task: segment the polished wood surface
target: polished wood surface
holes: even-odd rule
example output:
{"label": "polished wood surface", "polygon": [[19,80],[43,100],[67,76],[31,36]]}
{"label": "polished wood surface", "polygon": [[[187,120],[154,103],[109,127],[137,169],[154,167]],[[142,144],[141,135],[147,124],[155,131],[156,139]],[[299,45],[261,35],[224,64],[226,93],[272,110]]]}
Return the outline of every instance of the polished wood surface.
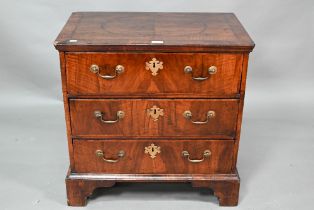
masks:
{"label": "polished wood surface", "polygon": [[[195,138],[230,139],[234,139],[235,135],[239,101],[235,99],[229,99],[221,100],[216,99],[207,100],[203,99],[193,100],[190,99],[170,100],[165,99],[161,100],[148,100],[130,99],[126,100],[120,99],[109,99],[97,100],[81,99],[79,100],[70,100],[70,105],[72,132],[73,137],[114,138],[114,137],[127,138],[131,137],[140,138],[148,138],[152,137],[159,138]],[[93,115],[96,109],[104,113],[104,120],[112,120],[116,119],[116,113],[120,110],[125,112],[124,118],[113,124],[106,124],[102,122]],[[184,118],[183,113],[189,109],[192,113],[192,120],[197,121],[206,121],[207,111],[215,111],[215,117],[210,119],[207,124],[193,124],[191,120]],[[147,110],[155,105],[163,110],[163,116],[159,116],[157,122],[147,114]]]}
{"label": "polished wood surface", "polygon": [[[236,168],[241,130],[249,53],[254,47],[254,43],[233,13],[164,13],[74,12],[54,43],[59,52],[63,95],[70,161],[70,168],[66,179],[68,206],[83,206],[96,187],[111,187],[117,182],[191,182],[193,187],[203,187],[212,189],[219,200],[219,206],[233,206],[238,204],[240,180]],[[109,81],[90,71],[91,64],[99,65],[102,75],[113,75],[117,65],[124,65],[124,72]],[[144,65],[154,58],[164,63],[162,68],[155,77]],[[124,118],[113,124],[105,124],[93,114],[96,110],[102,112],[104,120],[116,120],[117,111],[124,111]],[[96,150],[102,150],[106,159],[116,159],[119,151],[124,150],[124,157],[115,163],[109,163],[96,156]],[[189,151],[190,159],[201,160],[206,149],[211,150],[211,156],[198,163],[191,163],[182,154],[183,150]],[[154,106],[163,109],[163,113],[156,122],[146,111]],[[160,152],[153,158],[144,150],[152,144],[160,147]],[[207,111],[215,111],[215,118],[210,118],[207,124],[194,124],[190,121],[205,121]],[[217,74],[208,74],[209,66],[217,66]],[[188,110],[192,112],[192,119],[186,119],[182,114]],[[191,66],[193,70],[191,75],[184,72],[185,66]],[[191,77],[209,77],[203,81],[196,81]]]}
{"label": "polished wood surface", "polygon": [[87,198],[92,195],[93,191],[97,188],[103,187],[102,188],[108,187],[106,188],[111,187],[115,185],[115,181],[99,180],[89,180],[89,181],[77,179],[72,179],[67,176],[66,181],[67,201],[68,205],[71,206],[85,206],[87,202]]}
{"label": "polished wood surface", "polygon": [[67,93],[66,70],[65,53],[63,52],[59,52],[60,68],[62,84],[62,92],[64,104],[65,121],[66,125],[67,140],[68,146],[69,157],[70,163],[70,167],[72,167],[74,163],[73,154],[73,149],[71,128],[70,111],[68,94]]}
{"label": "polished wood surface", "polygon": [[[127,97],[131,95],[141,97],[155,97],[174,96],[187,98],[196,95],[206,97],[214,96],[227,97],[235,97],[239,92],[239,88],[241,79],[242,63],[242,54],[204,54],[180,53],[176,54],[156,53],[135,53],[66,53],[67,80],[68,92],[70,96],[80,95],[101,95],[107,97]],[[94,64],[98,65],[101,69],[101,74],[110,75],[114,75],[116,65],[123,65],[125,69],[123,73],[119,74],[113,79],[104,79],[95,74],[90,71],[90,66]],[[163,62],[163,69],[159,70],[157,75],[153,76],[151,71],[145,69],[145,63],[150,61],[154,58]],[[208,68],[215,65],[217,68],[217,74],[208,74]],[[193,70],[192,74],[188,74],[183,71],[186,66],[191,66]],[[192,77],[208,77],[208,79],[201,81],[192,80]]]}
{"label": "polished wood surface", "polygon": [[[54,43],[56,48],[61,51],[145,51],[161,51],[165,52],[184,51],[208,52],[213,51],[244,51],[248,52],[253,49],[254,43],[249,36],[235,15],[231,13],[153,13],[125,12],[121,13],[117,12],[74,12],[71,16]],[[162,41],[161,45],[158,41]]]}
{"label": "polished wood surface", "polygon": [[69,170],[66,180],[67,189],[68,205],[75,206],[82,206],[86,205],[87,198],[91,195],[96,188],[104,187],[105,188],[114,186],[116,182],[190,182],[194,188],[209,188],[213,190],[214,194],[218,199],[220,206],[234,206],[238,204],[240,180],[237,170],[227,174],[155,174],[134,174],[136,173],[128,174],[109,174],[87,173],[74,173]]}
{"label": "polished wood surface", "polygon": [[221,206],[236,206],[238,205],[238,201],[240,185],[240,180],[238,176],[230,176],[233,178],[226,178],[226,177],[221,180],[207,181],[203,180],[199,181],[197,180],[192,182],[193,187],[209,188],[213,190],[215,196],[218,198],[220,207]]}
{"label": "polished wood surface", "polygon": [[[139,141],[123,140],[74,140],[74,160],[75,162],[73,171],[79,173],[136,173],[140,174],[144,173],[161,173],[185,174],[196,173],[202,174],[223,173],[231,173],[233,149],[234,142],[231,140],[180,140],[179,141],[171,140],[164,141],[160,140],[143,140]],[[125,156],[115,163],[109,163],[104,161],[95,155],[96,150],[103,150],[105,158],[112,159],[117,159],[117,153],[121,150],[125,151]],[[192,163],[182,156],[182,151],[187,151],[190,153],[191,159],[202,159],[204,150],[211,150],[211,155],[202,162],[198,163]],[[145,148],[151,145],[152,144],[160,147],[160,152],[155,158],[151,158],[150,155],[145,153]]]}
{"label": "polished wood surface", "polygon": [[249,55],[247,54],[245,54],[243,58],[243,62],[241,82],[240,89],[241,96],[238,113],[237,126],[234,151],[233,163],[233,167],[235,170],[236,166],[237,160],[238,155],[241,131],[243,115],[244,103],[245,94],[246,84],[247,75],[248,67]]}

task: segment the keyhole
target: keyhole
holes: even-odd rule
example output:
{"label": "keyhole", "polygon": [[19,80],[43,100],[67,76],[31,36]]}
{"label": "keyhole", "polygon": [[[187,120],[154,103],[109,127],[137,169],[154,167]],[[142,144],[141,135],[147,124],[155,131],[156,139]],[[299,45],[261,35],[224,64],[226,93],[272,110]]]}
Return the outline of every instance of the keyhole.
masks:
{"label": "keyhole", "polygon": [[155,68],[155,61],[153,64],[153,68]]}
{"label": "keyhole", "polygon": [[154,108],[154,114],[158,113],[157,112],[156,108],[155,110]]}
{"label": "keyhole", "polygon": [[152,148],[152,152],[154,152],[154,148]]}

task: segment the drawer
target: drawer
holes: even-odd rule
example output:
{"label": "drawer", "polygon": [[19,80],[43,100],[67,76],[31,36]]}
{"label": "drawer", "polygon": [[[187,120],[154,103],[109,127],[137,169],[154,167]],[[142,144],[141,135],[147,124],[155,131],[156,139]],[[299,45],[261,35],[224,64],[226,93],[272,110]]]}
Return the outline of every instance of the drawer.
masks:
{"label": "drawer", "polygon": [[72,134],[74,137],[95,138],[111,138],[115,137],[124,138],[146,138],[150,137],[167,138],[201,138],[224,139],[234,139],[235,135],[238,110],[239,104],[239,100],[235,99],[177,99],[165,99],[73,99],[70,102],[70,107]]}
{"label": "drawer", "polygon": [[130,97],[149,97],[147,98],[156,97],[207,97],[211,96],[220,97],[233,97],[238,94],[242,68],[242,54],[220,54],[164,53],[150,54],[130,53],[126,54],[120,53],[66,53],[67,86],[69,94],[73,96],[82,95],[98,95],[114,97],[119,97],[123,96]]}
{"label": "drawer", "polygon": [[171,140],[140,140],[136,141],[128,140],[79,140],[75,139],[73,143],[74,149],[74,171],[80,173],[152,173],[156,174],[161,173],[173,174],[178,173],[195,173],[199,174],[218,173],[227,173],[231,172],[234,142],[231,140]]}

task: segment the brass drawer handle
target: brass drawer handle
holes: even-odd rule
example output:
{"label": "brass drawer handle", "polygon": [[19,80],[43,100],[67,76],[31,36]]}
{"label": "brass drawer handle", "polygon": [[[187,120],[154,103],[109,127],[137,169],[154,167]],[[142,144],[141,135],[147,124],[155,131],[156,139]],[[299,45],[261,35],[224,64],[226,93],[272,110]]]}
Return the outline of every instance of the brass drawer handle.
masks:
{"label": "brass drawer handle", "polygon": [[[212,66],[208,68],[208,72],[210,75],[218,73],[217,72],[217,68],[216,66]],[[187,66],[184,68],[184,72],[188,74],[192,74],[193,70],[191,66]],[[192,75],[192,79],[194,80],[201,81],[208,79],[210,77],[193,77]]]}
{"label": "brass drawer handle", "polygon": [[125,152],[123,150],[119,151],[117,155],[119,157],[116,159],[106,159],[104,156],[104,152],[101,150],[96,150],[95,154],[96,154],[97,157],[101,158],[106,162],[111,163],[115,163],[119,161],[123,156],[124,158]]}
{"label": "brass drawer handle", "polygon": [[109,124],[117,123],[119,120],[124,118],[125,114],[123,111],[118,111],[116,115],[117,115],[117,119],[115,120],[104,120],[103,117],[104,113],[101,113],[103,112],[96,110],[98,111],[94,111],[94,114],[96,118],[100,120],[100,121],[104,123]]}
{"label": "brass drawer handle", "polygon": [[115,74],[113,75],[104,75],[100,74],[100,67],[98,65],[94,64],[93,63],[90,67],[90,71],[93,73],[97,74],[100,77],[104,79],[112,79],[116,77],[118,76],[116,75],[123,73],[125,68],[121,65],[117,65],[115,68]]}
{"label": "brass drawer handle", "polygon": [[188,161],[194,163],[204,162],[202,161],[206,160],[204,159],[210,157],[211,153],[211,151],[209,150],[205,150],[203,153],[203,158],[201,159],[190,159],[190,155],[188,151],[182,151],[182,156],[186,158],[187,158]]}
{"label": "brass drawer handle", "polygon": [[215,112],[213,111],[208,111],[206,116],[206,120],[204,121],[193,121],[192,119],[192,115],[191,111],[187,110],[188,111],[184,111],[183,115],[186,119],[191,120],[192,123],[195,124],[204,124],[208,123],[210,118],[214,118],[215,116]]}

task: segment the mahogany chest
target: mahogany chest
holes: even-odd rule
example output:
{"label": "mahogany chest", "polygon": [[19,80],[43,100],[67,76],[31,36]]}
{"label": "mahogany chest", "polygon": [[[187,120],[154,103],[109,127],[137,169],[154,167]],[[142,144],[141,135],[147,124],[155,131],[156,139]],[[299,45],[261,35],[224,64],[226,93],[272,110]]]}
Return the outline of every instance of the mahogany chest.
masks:
{"label": "mahogany chest", "polygon": [[72,14],[54,44],[59,53],[61,66],[62,84],[70,161],[70,167],[66,179],[68,206],[85,206],[87,197],[92,194],[93,190],[100,187],[111,187],[118,182],[190,182],[193,187],[211,188],[222,206],[237,206],[240,181],[236,166],[240,135],[249,52],[255,47],[253,42],[234,14],[228,13],[133,13],[77,12]]}

